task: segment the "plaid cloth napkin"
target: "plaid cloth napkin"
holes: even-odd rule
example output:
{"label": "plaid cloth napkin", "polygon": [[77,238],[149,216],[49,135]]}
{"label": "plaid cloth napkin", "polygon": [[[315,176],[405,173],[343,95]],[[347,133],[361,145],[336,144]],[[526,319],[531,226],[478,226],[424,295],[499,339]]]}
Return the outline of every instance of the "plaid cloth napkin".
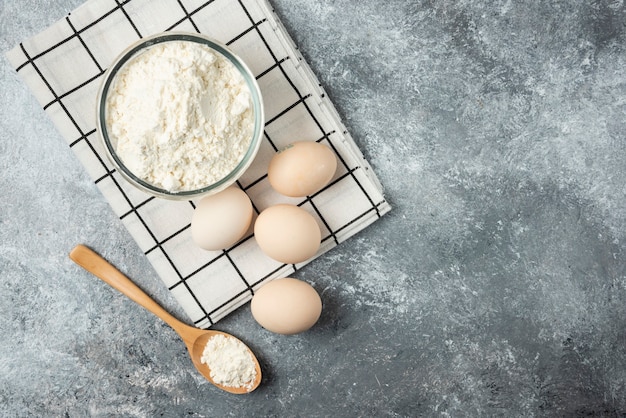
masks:
{"label": "plaid cloth napkin", "polygon": [[[30,89],[151,263],[162,280],[197,327],[206,328],[251,299],[255,290],[272,279],[291,275],[305,264],[286,265],[268,258],[258,248],[251,230],[243,240],[227,250],[212,252],[201,250],[191,240],[190,223],[195,201],[170,201],[151,197],[129,186],[107,160],[96,134],[95,108],[96,94],[104,72],[117,55],[132,42],[147,35],[170,30],[204,33],[226,44],[247,63],[255,75],[262,91],[266,114],[264,138],[257,158],[237,184],[248,194],[257,213],[276,203],[294,203],[312,213],[321,227],[323,240],[318,256],[341,243],[379,218],[390,210],[375,175],[341,122],[331,102],[268,3],[263,0],[90,0],[39,34],[24,41],[7,53],[8,59]],[[328,145],[338,156],[338,170],[332,182],[322,191],[303,199],[286,198],[273,191],[267,180],[268,162],[277,150],[295,140],[317,141]]]}

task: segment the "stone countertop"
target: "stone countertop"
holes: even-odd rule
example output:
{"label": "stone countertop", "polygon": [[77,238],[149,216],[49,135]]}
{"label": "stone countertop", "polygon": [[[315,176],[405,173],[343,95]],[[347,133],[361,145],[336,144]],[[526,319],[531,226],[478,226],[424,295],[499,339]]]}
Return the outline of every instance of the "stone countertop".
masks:
{"label": "stone countertop", "polygon": [[[257,353],[265,373],[261,388],[249,395],[235,396],[218,391],[195,372],[179,339],[164,323],[70,262],[66,254],[76,243],[86,242],[111,260],[175,315],[184,315],[35,100],[5,59],[1,63],[0,216],[0,416],[199,416],[623,416],[626,412],[626,8],[621,1],[557,1],[547,2],[481,1],[335,1],[274,0],[272,4],[336,105],[347,126],[384,185],[393,210],[376,223],[298,272],[297,277],[315,285],[325,306],[319,323],[308,332],[289,337],[272,334],[258,327],[246,305],[217,324],[217,328],[242,336]],[[0,46],[3,52],[40,31],[79,5],[81,0],[32,0],[2,3]]]}

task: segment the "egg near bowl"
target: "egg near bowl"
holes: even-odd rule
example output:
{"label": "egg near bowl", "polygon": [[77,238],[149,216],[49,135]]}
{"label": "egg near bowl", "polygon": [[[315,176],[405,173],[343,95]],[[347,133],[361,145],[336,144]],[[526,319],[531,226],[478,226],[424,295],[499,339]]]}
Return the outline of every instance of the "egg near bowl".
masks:
{"label": "egg near bowl", "polygon": [[246,193],[234,185],[218,193],[203,197],[196,206],[191,221],[191,235],[195,244],[204,249],[214,251],[227,248],[239,241],[248,230],[252,220],[253,212],[252,204]]}
{"label": "egg near bowl", "polygon": [[319,191],[330,182],[336,172],[337,162],[335,154],[329,147],[315,141],[299,141],[288,145],[272,157],[268,169],[268,179],[272,187],[281,194],[292,197],[302,197],[311,195]]}

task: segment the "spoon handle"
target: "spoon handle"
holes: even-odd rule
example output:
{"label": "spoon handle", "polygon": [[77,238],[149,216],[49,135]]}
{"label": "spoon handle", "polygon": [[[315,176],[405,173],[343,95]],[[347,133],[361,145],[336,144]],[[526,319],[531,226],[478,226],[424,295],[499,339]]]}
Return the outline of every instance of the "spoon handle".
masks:
{"label": "spoon handle", "polygon": [[174,317],[157,303],[132,281],[111,264],[95,252],[84,245],[78,245],[70,252],[69,256],[74,262],[93,274],[120,292],[161,319],[177,331],[190,327]]}

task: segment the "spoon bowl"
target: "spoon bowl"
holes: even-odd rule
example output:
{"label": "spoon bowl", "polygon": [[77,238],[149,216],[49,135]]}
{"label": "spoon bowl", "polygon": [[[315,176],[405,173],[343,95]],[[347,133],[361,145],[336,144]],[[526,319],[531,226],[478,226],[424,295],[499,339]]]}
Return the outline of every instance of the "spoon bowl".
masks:
{"label": "spoon bowl", "polygon": [[77,245],[69,254],[70,258],[76,263],[131,299],[167,323],[181,338],[185,344],[195,367],[208,381],[224,391],[235,394],[249,393],[258,387],[261,381],[261,369],[255,355],[248,349],[254,364],[256,374],[252,382],[247,382],[242,386],[231,386],[218,383],[212,378],[209,366],[201,362],[204,349],[210,338],[216,335],[222,335],[228,338],[237,338],[221,331],[211,330],[204,330],[190,326],[178,320],[166,311],[133,282],[105,259],[84,245]]}

